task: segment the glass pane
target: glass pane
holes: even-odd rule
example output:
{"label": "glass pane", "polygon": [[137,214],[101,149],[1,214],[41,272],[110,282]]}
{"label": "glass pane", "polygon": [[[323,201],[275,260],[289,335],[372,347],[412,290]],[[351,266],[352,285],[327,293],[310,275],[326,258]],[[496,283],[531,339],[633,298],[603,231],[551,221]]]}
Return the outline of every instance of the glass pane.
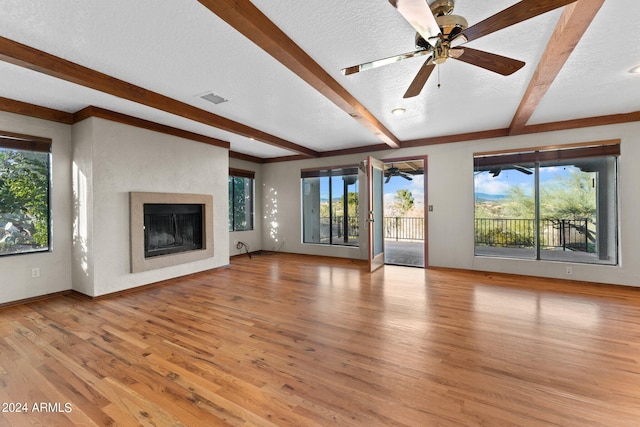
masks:
{"label": "glass pane", "polygon": [[235,177],[233,179],[233,216],[234,230],[238,231],[253,230],[253,180],[249,178]]}
{"label": "glass pane", "polygon": [[535,207],[535,164],[500,164],[488,166],[476,166],[474,174],[475,212],[475,254],[485,256],[528,258],[536,258]]}
{"label": "glass pane", "polygon": [[254,217],[253,196],[253,184],[254,180],[250,178],[244,178],[244,186],[245,204],[244,202],[245,209],[244,214],[246,226],[245,225],[245,230],[253,230]]}
{"label": "glass pane", "polygon": [[228,181],[228,190],[229,198],[228,211],[229,231],[234,231],[234,214],[233,216],[234,208],[234,198],[233,194],[234,184],[234,178],[231,176],[229,176]]}
{"label": "glass pane", "polygon": [[342,177],[332,177],[331,184],[331,198],[330,202],[331,212],[331,243],[338,244],[345,242],[345,236],[344,229],[345,221],[344,196],[345,192],[344,187],[344,182]]}
{"label": "glass pane", "polygon": [[345,229],[346,235],[345,240],[345,244],[358,246],[359,226],[359,209],[358,196],[359,192],[358,183],[358,174],[341,177],[345,183],[346,193],[346,204],[347,206],[345,220],[347,225]]}
{"label": "glass pane", "polygon": [[329,209],[328,202],[329,198],[328,187],[328,177],[315,178],[302,178],[303,204],[303,243],[328,243],[329,217]]}
{"label": "glass pane", "polygon": [[352,245],[357,246],[358,228],[358,194],[357,175],[343,175],[344,169],[335,169],[320,177],[309,177],[301,179],[302,187],[302,200],[303,218],[302,231],[304,243],[315,243],[339,245]]}
{"label": "glass pane", "polygon": [[616,252],[616,178],[615,157],[602,157],[540,163],[540,232],[541,259],[576,262],[616,264]]}
{"label": "glass pane", "polygon": [[383,252],[384,227],[383,206],[383,172],[381,169],[373,168],[373,180],[372,178],[373,190],[372,195],[373,199],[374,221],[373,225],[374,229],[373,248],[373,255],[376,256]]}
{"label": "glass pane", "polygon": [[49,246],[49,177],[50,157],[49,153],[16,150],[0,148],[0,255],[48,250]]}

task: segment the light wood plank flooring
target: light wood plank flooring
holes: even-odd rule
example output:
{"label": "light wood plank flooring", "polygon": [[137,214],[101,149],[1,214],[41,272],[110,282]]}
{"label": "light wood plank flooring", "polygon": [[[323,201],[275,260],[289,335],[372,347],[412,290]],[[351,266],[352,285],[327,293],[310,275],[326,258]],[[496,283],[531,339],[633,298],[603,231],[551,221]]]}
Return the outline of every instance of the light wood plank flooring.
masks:
{"label": "light wood plank flooring", "polygon": [[71,295],[0,309],[0,426],[138,425],[153,426],[563,426],[640,426],[640,289],[480,273],[387,266],[374,274],[367,273],[362,262],[280,254],[234,258],[229,268],[169,281],[164,285],[94,301]]}

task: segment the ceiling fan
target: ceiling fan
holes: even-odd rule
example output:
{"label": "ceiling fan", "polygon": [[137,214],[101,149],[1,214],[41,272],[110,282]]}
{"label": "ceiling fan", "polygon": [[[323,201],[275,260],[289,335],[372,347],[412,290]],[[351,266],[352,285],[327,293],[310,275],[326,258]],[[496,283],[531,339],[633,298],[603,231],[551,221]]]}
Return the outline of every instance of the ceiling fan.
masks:
{"label": "ceiling fan", "polygon": [[510,166],[499,166],[489,170],[488,172],[493,176],[491,177],[497,177],[504,170],[513,169],[523,173],[527,175],[532,175],[533,171],[529,168],[518,165],[512,165]]}
{"label": "ceiling fan", "polygon": [[455,4],[455,0],[435,0],[428,4],[426,0],[388,0],[398,11],[416,30],[416,50],[414,51],[345,68],[341,70],[345,76],[410,58],[429,55],[402,98],[409,98],[419,95],[435,67],[450,58],[459,60],[505,76],[514,73],[524,66],[524,62],[487,52],[461,46],[468,42],[574,2],[575,0],[523,0],[508,8],[470,27],[464,17],[452,14]]}
{"label": "ceiling fan", "polygon": [[406,173],[400,170],[399,168],[392,165],[391,167],[386,170],[384,174],[386,178],[385,183],[388,183],[393,176],[399,176],[410,181],[414,178],[407,173]]}

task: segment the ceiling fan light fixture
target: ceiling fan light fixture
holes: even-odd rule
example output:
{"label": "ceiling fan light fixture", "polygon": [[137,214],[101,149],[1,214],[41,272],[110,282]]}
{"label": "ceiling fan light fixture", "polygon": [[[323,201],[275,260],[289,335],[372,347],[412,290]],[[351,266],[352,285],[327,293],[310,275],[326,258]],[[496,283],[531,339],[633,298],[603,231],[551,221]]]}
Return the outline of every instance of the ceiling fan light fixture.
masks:
{"label": "ceiling fan light fixture", "polygon": [[443,64],[449,56],[449,42],[438,42],[434,47],[432,55],[433,59],[433,63],[437,65]]}
{"label": "ceiling fan light fixture", "polygon": [[463,34],[458,34],[450,43],[451,47],[457,47],[467,42],[468,41],[466,36]]}
{"label": "ceiling fan light fixture", "polygon": [[391,111],[391,113],[394,115],[399,116],[403,115],[406,111],[406,109],[404,108],[396,108]]}
{"label": "ceiling fan light fixture", "polygon": [[446,61],[447,57],[448,56],[439,56],[441,57],[434,58],[433,62],[438,65],[440,65],[444,63]]}

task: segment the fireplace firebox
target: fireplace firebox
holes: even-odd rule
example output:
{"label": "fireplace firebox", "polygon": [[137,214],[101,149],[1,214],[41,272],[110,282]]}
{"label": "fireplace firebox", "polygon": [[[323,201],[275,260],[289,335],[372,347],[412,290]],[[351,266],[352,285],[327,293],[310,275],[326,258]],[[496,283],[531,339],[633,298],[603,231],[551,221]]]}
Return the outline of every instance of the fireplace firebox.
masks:
{"label": "fireplace firebox", "polygon": [[203,204],[144,204],[144,254],[145,258],[202,249],[203,245]]}
{"label": "fireplace firebox", "polygon": [[204,194],[170,193],[130,192],[131,268],[131,272],[135,273],[207,259],[213,257],[213,196]]}

